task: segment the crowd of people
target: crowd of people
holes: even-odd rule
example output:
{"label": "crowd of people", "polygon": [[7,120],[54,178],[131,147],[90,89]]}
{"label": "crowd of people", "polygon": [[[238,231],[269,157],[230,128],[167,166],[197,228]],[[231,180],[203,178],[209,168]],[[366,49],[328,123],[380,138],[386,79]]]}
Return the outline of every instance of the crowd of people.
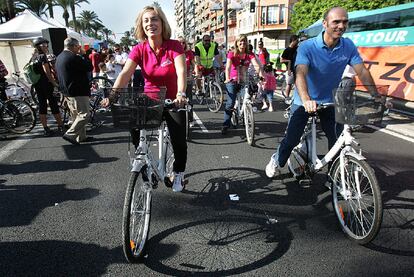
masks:
{"label": "crowd of people", "polygon": [[[75,144],[79,144],[91,139],[86,136],[86,125],[89,114],[89,98],[90,94],[89,81],[92,76],[103,76],[114,82],[112,94],[117,93],[117,88],[125,88],[132,81],[132,87],[145,87],[145,91],[157,90],[161,85],[167,88],[166,98],[174,100],[177,107],[183,107],[191,96],[191,85],[196,87],[196,93],[201,93],[200,77],[194,84],[192,76],[203,76],[214,73],[215,67],[224,71],[227,96],[221,134],[226,135],[230,126],[230,118],[236,97],[250,70],[261,78],[259,85],[263,103],[262,109],[273,111],[273,97],[276,86],[276,82],[273,65],[270,61],[270,55],[264,46],[263,41],[259,41],[257,50],[253,51],[245,35],[238,36],[234,44],[226,51],[224,46],[213,42],[210,35],[205,35],[191,47],[185,38],[171,39],[171,29],[163,11],[158,6],[147,6],[138,15],[135,28],[135,36],[141,42],[130,49],[116,44],[110,49],[104,47],[98,52],[95,48],[85,52],[76,39],[68,38],[64,41],[64,51],[58,55],[54,65],[47,57],[48,41],[42,38],[34,40],[35,53],[32,58],[37,61],[37,71],[41,72],[41,80],[33,86],[38,94],[40,120],[47,137],[51,134],[46,118],[48,104],[65,141]],[[373,80],[351,40],[342,37],[347,27],[348,19],[346,10],[339,7],[329,9],[324,15],[323,20],[324,31],[314,38],[306,40],[299,45],[299,38],[295,35],[291,36],[289,45],[281,55],[281,62],[286,63],[287,68],[286,73],[287,86],[284,94],[289,99],[294,83],[293,103],[291,109],[291,115],[284,138],[271,158],[265,169],[267,177],[274,177],[278,168],[284,166],[292,150],[298,143],[308,119],[308,112],[315,111],[318,104],[332,102],[332,91],[340,83],[342,73],[347,65],[351,66],[365,84],[374,85]],[[187,160],[187,146],[185,134],[186,117],[179,113],[170,112],[165,115],[170,134],[175,157],[173,183],[173,191],[181,191],[184,186],[184,176]],[[59,86],[69,100],[69,107],[75,119],[70,128],[63,135],[63,125],[55,99],[52,95],[54,87]],[[329,147],[335,143],[341,125],[335,123],[334,108],[327,108],[320,115],[322,128],[327,135]],[[132,142],[137,145],[139,141],[139,130],[131,129]],[[108,107],[112,98],[104,98],[102,104]],[[0,65],[0,78],[7,71]]]}

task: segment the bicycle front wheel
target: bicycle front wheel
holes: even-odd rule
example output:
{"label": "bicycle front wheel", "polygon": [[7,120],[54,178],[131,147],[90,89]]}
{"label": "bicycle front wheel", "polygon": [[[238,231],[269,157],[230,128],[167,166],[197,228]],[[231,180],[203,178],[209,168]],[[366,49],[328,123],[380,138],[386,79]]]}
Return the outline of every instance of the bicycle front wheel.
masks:
{"label": "bicycle front wheel", "polygon": [[11,100],[6,102],[4,107],[2,116],[5,128],[13,133],[20,134],[26,133],[31,131],[34,127],[36,123],[36,117],[34,109],[25,101],[19,100]]}
{"label": "bicycle front wheel", "polygon": [[148,179],[145,174],[144,169],[140,173],[132,171],[126,192],[123,211],[123,227],[122,231],[123,237],[123,249],[125,257],[129,262],[133,263],[141,261],[144,255],[145,248],[148,237],[150,225],[151,207],[152,196],[151,189],[147,188],[148,184]]}
{"label": "bicycle front wheel", "polygon": [[252,105],[249,103],[248,102],[245,106],[244,115],[244,122],[245,126],[247,143],[251,146],[254,142],[254,130],[255,126],[254,121],[254,117]]}
{"label": "bicycle front wheel", "polygon": [[209,86],[210,91],[208,96],[206,96],[206,102],[207,106],[210,111],[215,113],[219,111],[223,103],[223,92],[220,86],[216,83],[210,83],[210,88]]}
{"label": "bicycle front wheel", "polygon": [[369,243],[375,238],[381,226],[383,213],[381,191],[373,170],[366,161],[359,160],[351,156],[345,156],[344,161],[344,169],[345,191],[343,191],[341,178],[342,176],[340,163],[338,158],[333,168],[332,181],[332,200],[335,213],[342,229],[350,239],[362,245]]}
{"label": "bicycle front wheel", "polygon": [[172,146],[168,132],[164,139],[165,146],[164,144],[165,153],[164,157],[165,175],[164,182],[167,187],[172,187],[172,183],[170,177],[173,176],[173,167],[175,159],[173,150]]}

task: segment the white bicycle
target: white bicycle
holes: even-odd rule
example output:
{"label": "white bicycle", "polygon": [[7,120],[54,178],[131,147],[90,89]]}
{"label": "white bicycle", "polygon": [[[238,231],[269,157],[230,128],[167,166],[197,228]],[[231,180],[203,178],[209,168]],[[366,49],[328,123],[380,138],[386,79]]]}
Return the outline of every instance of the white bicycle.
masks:
{"label": "white bicycle", "polygon": [[[112,106],[113,116],[127,115],[123,118],[119,118],[118,126],[122,128],[122,122],[127,121],[129,126],[140,130],[139,139],[139,143],[132,156],[130,155],[131,171],[129,180],[125,195],[123,213],[123,223],[122,230],[124,255],[129,262],[138,262],[142,260],[149,234],[151,214],[152,191],[157,188],[159,182],[163,182],[166,186],[171,187],[172,183],[170,179],[173,173],[173,164],[175,160],[168,130],[166,123],[163,118],[164,111],[170,111],[174,105],[171,100],[164,100],[165,96],[165,87],[160,92],[154,93],[138,93],[135,91],[121,91],[118,103]],[[154,140],[157,136],[158,146],[158,156],[151,150],[151,144]]]}
{"label": "white bicycle", "polygon": [[244,124],[246,135],[246,140],[249,145],[254,145],[255,125],[253,108],[255,93],[258,90],[254,90],[250,87],[257,84],[257,78],[249,77],[244,80],[250,80],[236,85],[242,86],[240,90],[237,94],[231,117],[231,122],[234,127],[237,128],[239,124],[239,119],[242,119],[242,123]]}
{"label": "white bicycle", "polygon": [[369,243],[375,238],[381,226],[383,212],[380,186],[373,170],[360,150],[355,149],[360,145],[353,136],[350,125],[359,124],[372,124],[381,121],[385,110],[384,101],[380,102],[369,100],[360,101],[353,93],[350,100],[344,101],[335,96],[335,104],[323,104],[318,107],[318,111],[327,107],[335,106],[335,114],[337,122],[344,124],[343,130],[333,147],[322,159],[318,159],[316,145],[316,124],[319,112],[309,114],[309,120],[299,144],[293,150],[288,160],[289,171],[301,182],[310,182],[314,174],[333,161],[329,174],[331,181],[331,190],[333,207],[342,229],[350,239],[362,245]]}

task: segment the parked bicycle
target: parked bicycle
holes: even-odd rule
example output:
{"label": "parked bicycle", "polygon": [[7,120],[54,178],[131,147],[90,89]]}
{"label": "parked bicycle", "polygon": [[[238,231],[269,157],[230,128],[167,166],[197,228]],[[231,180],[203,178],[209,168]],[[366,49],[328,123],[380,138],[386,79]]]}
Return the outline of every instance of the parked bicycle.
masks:
{"label": "parked bicycle", "polygon": [[[219,111],[223,104],[224,95],[218,79],[219,73],[218,69],[215,69],[213,73],[209,75],[205,76],[201,76],[201,92],[197,92],[195,86],[193,92],[193,98],[195,98],[200,105],[205,103],[210,111],[215,113]],[[195,78],[199,78],[196,75]]]}
{"label": "parked bicycle", "polygon": [[31,105],[25,101],[17,99],[4,101],[0,99],[0,125],[4,125],[5,129],[13,133],[20,134],[29,132],[33,129],[36,124],[36,119],[35,112]]}
{"label": "parked bicycle", "polygon": [[[318,112],[310,114],[309,120],[299,144],[295,147],[290,156],[288,162],[289,171],[302,183],[311,183],[312,176],[331,162],[333,162],[329,172],[331,183],[332,201],[335,213],[342,229],[350,239],[360,244],[367,244],[375,238],[381,226],[383,210],[382,205],[382,198],[379,184],[374,172],[362,154],[361,149],[357,150],[359,144],[353,136],[350,125],[361,124],[373,124],[381,121],[385,110],[385,96],[381,102],[357,97],[355,92],[341,93],[336,92],[335,97],[335,104],[323,104],[318,107],[318,111],[330,106],[335,106],[335,116],[338,123],[344,124],[343,130],[333,147],[322,159],[318,159],[316,144],[316,124],[318,117]],[[378,87],[378,91],[385,91],[389,87]]]}
{"label": "parked bicycle", "polygon": [[37,109],[38,105],[38,101],[36,93],[33,86],[29,84],[20,76],[20,72],[16,72],[12,73],[12,79],[14,83],[10,83],[6,82],[6,88],[5,86],[6,93],[10,99],[19,99],[27,101],[31,106],[32,108]]}

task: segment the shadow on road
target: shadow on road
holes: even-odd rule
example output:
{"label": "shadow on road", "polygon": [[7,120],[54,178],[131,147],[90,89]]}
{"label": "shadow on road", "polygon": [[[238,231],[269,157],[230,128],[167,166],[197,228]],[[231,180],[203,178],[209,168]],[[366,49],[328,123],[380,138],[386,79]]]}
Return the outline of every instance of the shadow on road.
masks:
{"label": "shadow on road", "polygon": [[94,244],[88,244],[68,241],[48,240],[43,241],[7,242],[0,243],[0,276],[99,276],[106,273],[108,266],[114,263],[123,263],[122,250],[118,248],[110,249]]}
{"label": "shadow on road", "polygon": [[[14,185],[8,186],[4,184],[5,180],[0,180],[0,227],[8,227],[29,225],[34,218],[44,209],[48,207],[53,207],[56,203],[60,203],[68,201],[79,201],[89,199],[95,197],[100,194],[98,190],[89,188],[77,189],[67,189],[64,184],[42,185]],[[0,250],[0,253],[5,253]]]}
{"label": "shadow on road", "polygon": [[[383,209],[384,207],[383,222],[379,234],[370,247],[375,250],[385,253],[404,256],[414,256],[414,197],[412,197],[414,190],[414,185],[413,181],[414,171],[411,170],[398,172],[394,174],[390,174],[379,168],[374,168],[380,182],[383,193]],[[408,162],[405,167],[413,166]],[[403,156],[401,160],[407,161]]]}
{"label": "shadow on road", "polygon": [[292,236],[285,226],[280,224],[276,225],[269,224],[265,220],[252,217],[226,215],[226,216],[213,218],[182,224],[164,231],[156,235],[149,240],[148,255],[144,262],[146,266],[159,273],[177,276],[195,275],[200,276],[227,276],[249,272],[266,266],[276,261],[287,252],[291,244]]}

